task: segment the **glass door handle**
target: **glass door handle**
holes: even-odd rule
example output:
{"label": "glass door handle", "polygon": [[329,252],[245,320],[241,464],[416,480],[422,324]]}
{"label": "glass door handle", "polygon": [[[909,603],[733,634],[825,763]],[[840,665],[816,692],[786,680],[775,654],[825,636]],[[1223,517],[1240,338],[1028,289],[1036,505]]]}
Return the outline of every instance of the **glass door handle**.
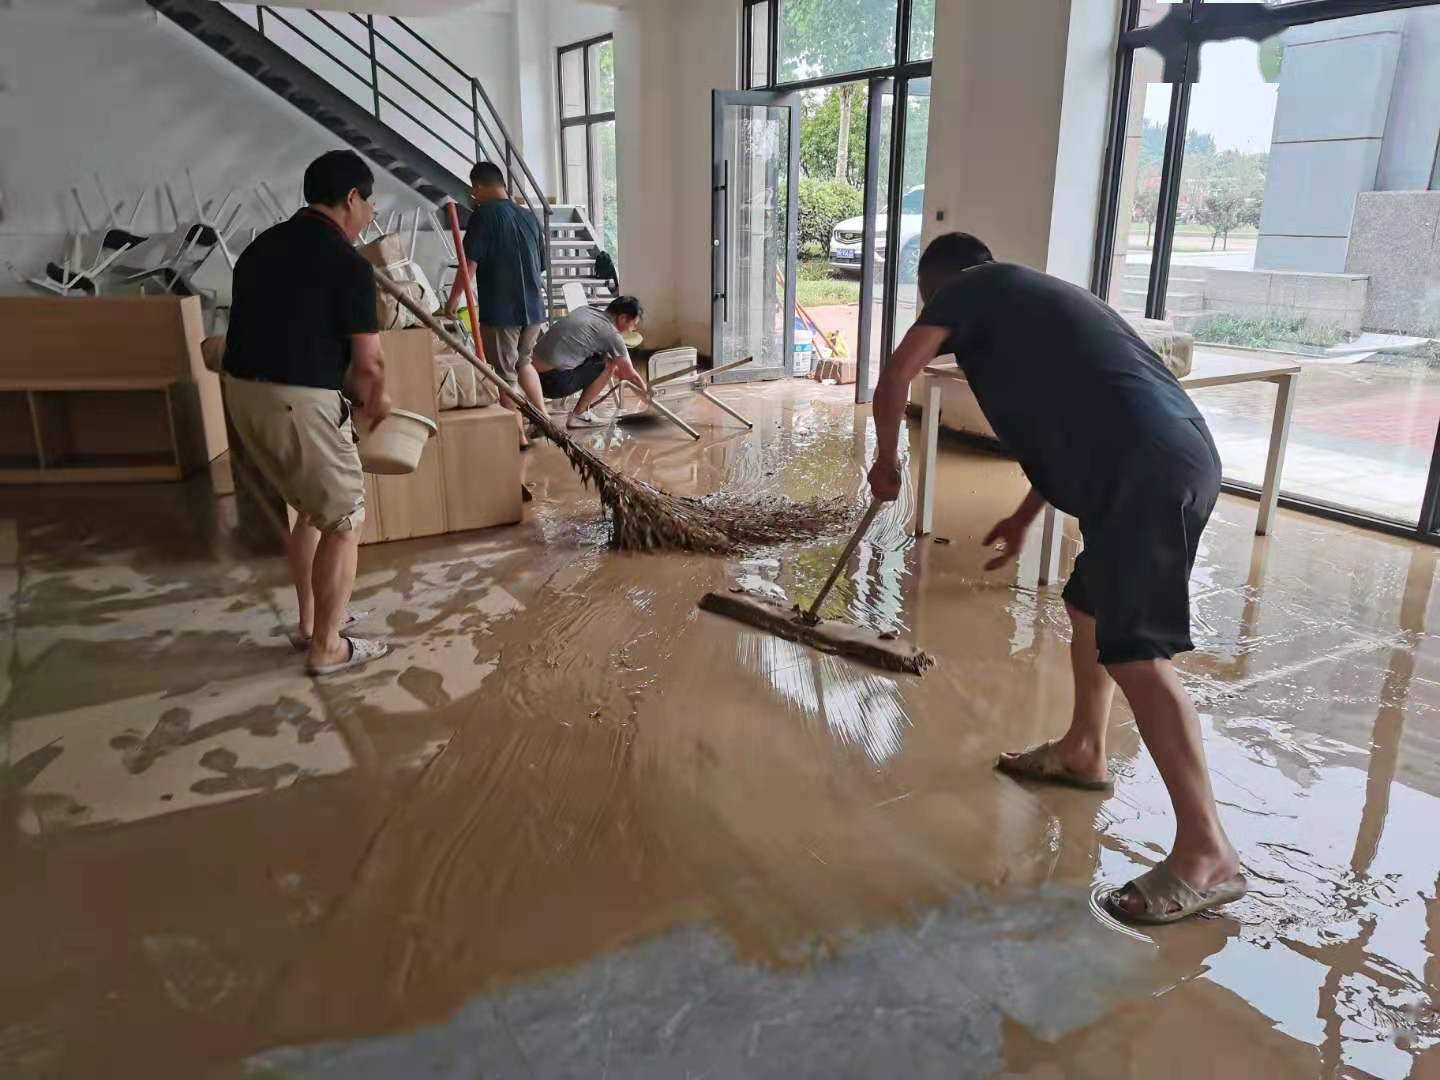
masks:
{"label": "glass door handle", "polygon": [[729,164],[728,159],[722,159],[722,174],[721,183],[718,190],[721,201],[721,228],[720,237],[715,244],[721,261],[720,276],[721,292],[712,298],[712,302],[719,299],[722,303],[722,322],[728,322],[729,261],[727,256],[729,241],[729,207],[728,186]]}

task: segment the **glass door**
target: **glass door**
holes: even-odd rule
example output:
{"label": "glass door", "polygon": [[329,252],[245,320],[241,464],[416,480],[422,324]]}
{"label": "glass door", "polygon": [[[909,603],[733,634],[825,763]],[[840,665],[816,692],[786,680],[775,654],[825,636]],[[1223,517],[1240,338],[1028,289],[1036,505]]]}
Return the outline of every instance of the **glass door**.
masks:
{"label": "glass door", "polygon": [[799,103],[792,95],[752,91],[714,91],[712,125],[712,364],[717,368],[751,357],[753,361],[718,381],[742,381],[779,378],[788,372],[794,351],[799,152]]}
{"label": "glass door", "polygon": [[860,301],[859,347],[857,353],[856,404],[871,401],[883,359],[881,328],[886,297],[885,268],[889,237],[888,228],[889,184],[895,95],[893,78],[876,78],[870,82],[867,124]]}

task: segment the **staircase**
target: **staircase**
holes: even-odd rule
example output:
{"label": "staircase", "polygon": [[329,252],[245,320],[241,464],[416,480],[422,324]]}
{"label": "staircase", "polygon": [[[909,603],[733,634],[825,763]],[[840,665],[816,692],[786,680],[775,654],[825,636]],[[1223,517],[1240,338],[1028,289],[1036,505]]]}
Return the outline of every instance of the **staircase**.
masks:
{"label": "staircase", "polygon": [[[1166,290],[1165,317],[1177,330],[1188,332],[1207,318],[1204,306],[1205,269],[1172,264]],[[1145,312],[1149,286],[1149,263],[1127,264],[1120,286],[1121,290],[1117,307],[1123,313],[1141,315]]]}
{"label": "staircase", "polygon": [[149,5],[326,128],[351,147],[436,206],[452,199],[459,204],[462,220],[469,215],[468,174],[473,161],[492,160],[505,171],[511,193],[541,217],[549,235],[552,208],[479,80],[456,65],[399,18],[196,0],[147,0]]}
{"label": "staircase", "polygon": [[617,295],[609,288],[609,281],[595,276],[596,255],[601,247],[598,234],[583,208],[579,206],[563,205],[554,207],[548,224],[550,283],[550,306],[552,318],[563,315],[567,309],[562,293],[565,283],[579,283],[584,288],[587,298],[593,304],[607,303]]}

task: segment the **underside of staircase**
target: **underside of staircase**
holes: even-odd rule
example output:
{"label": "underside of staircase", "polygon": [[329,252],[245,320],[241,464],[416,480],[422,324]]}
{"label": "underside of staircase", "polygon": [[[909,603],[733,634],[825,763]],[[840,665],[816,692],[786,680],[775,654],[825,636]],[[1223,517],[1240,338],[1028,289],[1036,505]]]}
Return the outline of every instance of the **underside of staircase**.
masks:
{"label": "underside of staircase", "polygon": [[454,199],[464,208],[469,208],[466,183],[240,18],[211,0],[146,0],[156,10],[336,135],[339,139],[435,205]]}

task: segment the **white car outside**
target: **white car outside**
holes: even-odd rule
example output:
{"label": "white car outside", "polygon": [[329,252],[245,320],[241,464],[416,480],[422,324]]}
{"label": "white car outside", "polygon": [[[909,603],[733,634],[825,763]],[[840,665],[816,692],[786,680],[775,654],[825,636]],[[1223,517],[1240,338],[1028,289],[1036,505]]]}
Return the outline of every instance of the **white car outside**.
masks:
{"label": "white car outside", "polygon": [[[901,255],[900,276],[901,281],[915,281],[920,251],[920,236],[923,224],[924,185],[909,190],[903,197],[899,242]],[[858,271],[861,267],[864,217],[854,217],[840,222],[833,229],[829,246],[829,262],[833,269]],[[886,251],[886,230],[888,214],[877,214],[877,259],[883,259]]]}

